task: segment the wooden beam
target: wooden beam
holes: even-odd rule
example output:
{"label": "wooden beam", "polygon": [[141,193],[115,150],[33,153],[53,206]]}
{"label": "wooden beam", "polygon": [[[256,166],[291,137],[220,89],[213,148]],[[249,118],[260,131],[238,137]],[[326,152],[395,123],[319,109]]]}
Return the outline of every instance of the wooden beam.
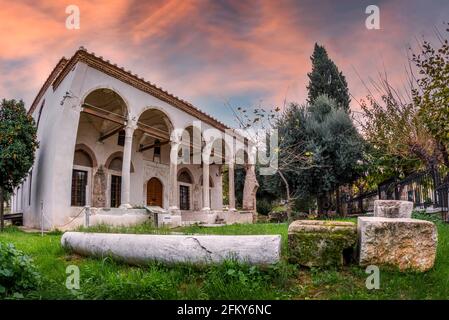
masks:
{"label": "wooden beam", "polygon": [[82,108],[82,112],[106,120],[108,120],[121,125],[125,125],[125,118],[117,115],[111,114],[107,114],[106,112],[108,111],[98,111],[87,104],[83,104]]}
{"label": "wooden beam", "polygon": [[151,136],[158,139],[163,140],[169,140],[170,138],[169,133],[166,132],[159,129],[154,128],[149,126],[145,126],[139,123],[138,124],[138,129]]}
{"label": "wooden beam", "polygon": [[[100,109],[99,110],[95,107],[88,104],[84,103],[82,107],[82,112],[101,118],[105,120],[108,120],[121,125],[125,125],[126,120],[125,118],[115,114],[109,113]],[[141,123],[138,123],[137,126],[140,130],[155,138],[163,140],[169,140],[169,133],[159,129],[151,127]]]}
{"label": "wooden beam", "polygon": [[98,141],[101,142],[110,137],[114,135],[120,131],[124,128],[124,125],[119,125],[118,127],[114,128],[107,132],[101,135]]}
{"label": "wooden beam", "polygon": [[[157,146],[156,144],[148,144],[146,145],[145,145],[141,147],[140,147],[138,151],[141,152],[151,149]],[[169,140],[161,142],[160,141],[159,146],[165,145],[169,143]]]}

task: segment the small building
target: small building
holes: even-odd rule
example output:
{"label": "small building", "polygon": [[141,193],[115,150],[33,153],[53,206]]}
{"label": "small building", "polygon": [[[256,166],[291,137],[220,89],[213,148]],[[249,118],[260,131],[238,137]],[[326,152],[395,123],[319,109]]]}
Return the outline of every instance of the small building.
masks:
{"label": "small building", "polygon": [[[154,214],[171,226],[195,222],[216,223],[252,222],[255,216],[257,183],[254,167],[254,145],[238,133],[199,109],[138,76],[81,48],[69,59],[62,58],[55,67],[38,93],[29,110],[37,125],[39,145],[33,167],[25,181],[16,189],[12,201],[12,212],[23,212],[24,226],[48,229],[71,229],[81,224],[86,206],[90,208],[91,222],[127,225],[144,221]],[[236,209],[234,174],[237,164],[245,168],[246,176],[241,211]],[[229,188],[227,196],[229,203],[223,206],[223,171],[228,173]]]}

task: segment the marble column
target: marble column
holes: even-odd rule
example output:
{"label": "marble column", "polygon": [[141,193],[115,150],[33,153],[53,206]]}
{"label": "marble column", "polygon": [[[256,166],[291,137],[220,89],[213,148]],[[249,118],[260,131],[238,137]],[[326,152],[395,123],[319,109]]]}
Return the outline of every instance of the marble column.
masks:
{"label": "marble column", "polygon": [[132,151],[133,135],[135,128],[135,126],[128,124],[125,128],[125,139],[123,155],[122,166],[121,189],[121,203],[120,208],[125,209],[133,208],[130,203],[130,185],[131,161]]}
{"label": "marble column", "polygon": [[228,165],[228,170],[229,180],[228,178],[229,186],[229,211],[236,211],[235,198],[235,176],[234,163],[231,159]]}
{"label": "marble column", "polygon": [[179,143],[176,141],[170,141],[171,148],[170,153],[170,162],[169,183],[170,187],[169,198],[169,209],[170,213],[175,214],[179,214],[178,199],[178,188],[177,177],[178,155]]}
{"label": "marble column", "polygon": [[202,154],[203,170],[203,178],[202,176],[203,182],[203,206],[202,211],[207,212],[211,211],[210,210],[210,192],[209,175],[210,155],[210,151],[208,147],[206,147]]}

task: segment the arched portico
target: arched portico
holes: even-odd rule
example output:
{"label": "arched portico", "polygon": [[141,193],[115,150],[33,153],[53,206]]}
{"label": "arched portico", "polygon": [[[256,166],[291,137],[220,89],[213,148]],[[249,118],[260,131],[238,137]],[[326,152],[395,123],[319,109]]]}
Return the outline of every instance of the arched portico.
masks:
{"label": "arched portico", "polygon": [[[205,131],[193,124],[186,127],[182,133],[178,135],[179,140],[173,140],[174,127],[170,115],[164,109],[154,106],[147,107],[135,118],[128,120],[130,112],[126,103],[119,94],[108,88],[98,88],[87,94],[82,104],[80,126],[89,127],[87,134],[99,137],[94,141],[84,142],[82,129],[77,144],[79,148],[85,150],[95,162],[94,168],[98,166],[98,162],[93,145],[104,145],[103,149],[116,149],[100,162],[105,166],[99,166],[99,176],[94,172],[94,181],[106,181],[108,191],[105,203],[123,208],[130,208],[131,172],[136,171],[131,160],[137,156],[139,171],[142,173],[140,159],[153,163],[168,164],[168,180],[160,180],[161,185],[166,183],[169,209],[172,214],[178,214],[180,210],[201,210],[204,214],[222,207],[222,200],[215,197],[222,197],[223,186],[221,177],[223,165],[227,165],[229,174],[229,210],[235,210],[234,165],[237,156],[235,150],[235,138],[226,136],[224,132],[210,127]],[[190,173],[192,182],[190,186],[186,182],[179,181],[178,160],[187,162],[190,167],[195,167],[194,174]],[[144,176],[133,176],[142,188],[143,200],[135,200],[144,204],[149,204],[149,187],[153,190],[156,183],[148,184],[149,180],[143,180]],[[212,171],[214,177],[218,175],[217,182],[220,188],[216,186],[211,177]],[[147,179],[151,176],[151,169],[145,169]],[[243,156],[242,162],[246,162],[249,156]],[[164,173],[158,169],[158,176]],[[186,183],[181,189],[179,183]],[[154,191],[150,198],[154,197]]]}

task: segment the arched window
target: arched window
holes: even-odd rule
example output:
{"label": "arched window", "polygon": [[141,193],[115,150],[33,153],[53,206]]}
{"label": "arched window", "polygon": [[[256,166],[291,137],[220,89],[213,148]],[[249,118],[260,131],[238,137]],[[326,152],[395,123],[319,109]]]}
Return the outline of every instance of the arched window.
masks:
{"label": "arched window", "polygon": [[[121,203],[121,182],[122,184],[121,176],[118,174],[111,174],[110,187],[110,203],[111,207],[119,207]],[[119,156],[114,158],[109,162],[108,169],[114,171],[121,172],[122,168],[122,157]]]}
{"label": "arched window", "polygon": [[182,170],[178,176],[178,181],[181,182],[189,184],[192,184],[192,179],[189,173],[185,170],[183,172]]}
{"label": "arched window", "polygon": [[121,172],[122,170],[122,162],[123,162],[121,157],[115,157],[109,164],[108,169],[111,170],[117,171]]}
{"label": "arched window", "polygon": [[189,173],[187,169],[182,169],[178,175],[179,191],[179,204],[180,210],[190,210],[190,203],[191,203],[190,199],[191,185],[193,181],[191,174]]}
{"label": "arched window", "polygon": [[71,201],[71,206],[85,206],[87,203],[87,190],[89,179],[89,174],[90,170],[93,166],[93,161],[89,154],[82,150],[76,150],[74,155],[74,159],[73,163],[74,167],[72,171],[72,178]]}
{"label": "arched window", "polygon": [[77,150],[76,152],[75,150],[74,161],[74,165],[82,166],[87,167],[93,167],[93,162],[91,158],[85,151],[81,150]]}

